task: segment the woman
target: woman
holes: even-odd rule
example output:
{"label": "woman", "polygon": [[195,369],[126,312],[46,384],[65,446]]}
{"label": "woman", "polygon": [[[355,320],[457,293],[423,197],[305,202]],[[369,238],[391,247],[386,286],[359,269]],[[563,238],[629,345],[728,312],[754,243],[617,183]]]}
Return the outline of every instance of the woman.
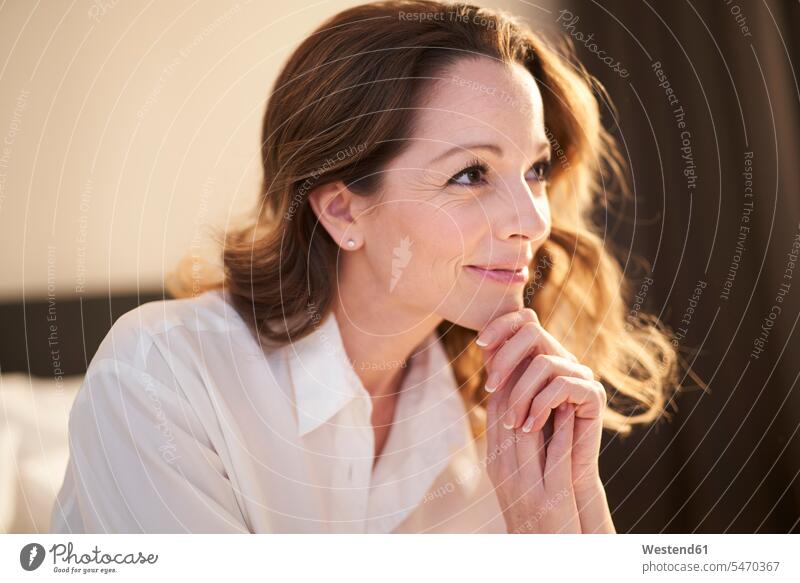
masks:
{"label": "woman", "polygon": [[642,315],[626,318],[624,278],[588,219],[604,167],[618,173],[618,154],[600,122],[592,81],[566,48],[552,47],[510,16],[475,6],[421,1],[368,3],[339,13],[317,29],[292,54],[273,87],[263,125],[264,188],[253,223],[226,237],[223,275],[208,278],[196,265],[186,265],[172,291],[183,298],[146,304],[118,319],[94,358],[70,416],[71,459],[53,515],[53,531],[178,532],[615,532],[597,465],[603,426],[620,434],[659,417],[675,379],[675,355],[659,323]]}

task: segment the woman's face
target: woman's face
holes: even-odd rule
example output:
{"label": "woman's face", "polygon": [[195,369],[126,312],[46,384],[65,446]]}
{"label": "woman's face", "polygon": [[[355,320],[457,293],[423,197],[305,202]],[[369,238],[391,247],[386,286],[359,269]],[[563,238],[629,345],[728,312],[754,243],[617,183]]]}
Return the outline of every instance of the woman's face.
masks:
{"label": "woman's face", "polygon": [[[504,65],[483,57],[458,61],[431,89],[424,109],[417,112],[419,122],[408,149],[385,169],[381,194],[369,200],[370,211],[357,218],[365,244],[363,248],[373,278],[395,302],[411,308],[422,317],[432,314],[471,329],[480,329],[496,315],[523,308],[524,283],[531,277],[528,268],[537,249],[549,237],[551,220],[545,181],[550,158],[550,146],[545,133],[542,98],[535,79],[520,65]],[[487,272],[470,266],[524,269],[516,279],[508,279],[509,272]]]}

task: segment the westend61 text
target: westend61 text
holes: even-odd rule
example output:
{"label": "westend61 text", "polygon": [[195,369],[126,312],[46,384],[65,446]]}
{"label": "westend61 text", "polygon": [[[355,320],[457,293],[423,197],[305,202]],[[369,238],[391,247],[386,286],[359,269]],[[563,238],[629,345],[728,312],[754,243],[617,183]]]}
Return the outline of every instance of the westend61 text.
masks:
{"label": "westend61 text", "polygon": [[668,545],[666,546],[642,545],[643,554],[708,554],[707,544],[702,545],[696,544],[697,545],[679,546]]}

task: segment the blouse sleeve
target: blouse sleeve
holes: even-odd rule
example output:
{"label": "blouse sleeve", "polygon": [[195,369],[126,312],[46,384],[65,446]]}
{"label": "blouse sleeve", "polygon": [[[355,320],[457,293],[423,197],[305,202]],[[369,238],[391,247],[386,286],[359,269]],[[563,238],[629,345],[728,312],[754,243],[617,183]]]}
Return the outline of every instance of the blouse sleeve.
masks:
{"label": "blouse sleeve", "polygon": [[52,512],[51,532],[168,533],[236,533],[249,532],[224,467],[197,415],[179,387],[158,380],[139,367],[115,358],[93,359],[69,416],[69,436],[70,458],[62,488]]}

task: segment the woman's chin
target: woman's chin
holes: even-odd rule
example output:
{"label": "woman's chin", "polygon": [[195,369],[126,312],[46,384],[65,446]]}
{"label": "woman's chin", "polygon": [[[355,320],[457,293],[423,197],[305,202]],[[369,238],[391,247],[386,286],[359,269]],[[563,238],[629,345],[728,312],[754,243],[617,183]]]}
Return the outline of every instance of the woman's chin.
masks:
{"label": "woman's chin", "polygon": [[522,296],[497,294],[496,297],[488,298],[481,300],[474,298],[469,302],[469,308],[464,309],[465,303],[454,306],[452,310],[448,311],[453,317],[442,316],[447,320],[467,329],[479,331],[485,328],[487,324],[501,315],[516,311],[522,310],[525,306]]}

